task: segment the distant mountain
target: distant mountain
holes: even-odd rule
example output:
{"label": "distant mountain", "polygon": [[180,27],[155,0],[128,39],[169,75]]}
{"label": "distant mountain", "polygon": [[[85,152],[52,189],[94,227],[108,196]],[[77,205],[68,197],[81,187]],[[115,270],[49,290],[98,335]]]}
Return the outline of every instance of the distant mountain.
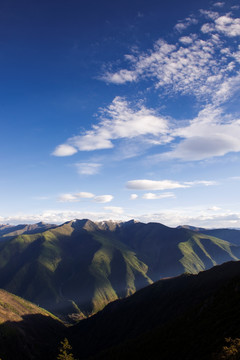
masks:
{"label": "distant mountain", "polygon": [[[159,281],[137,292],[128,298],[116,301],[106,306],[104,310],[70,328],[72,345],[80,359],[103,360],[137,359],[142,360],[173,360],[177,359],[190,360],[203,360],[226,359],[225,357],[215,357],[225,343],[225,338],[240,338],[240,331],[239,327],[240,319],[239,305],[240,301],[240,262],[229,262],[200,273],[196,275],[182,275],[178,277]],[[238,355],[228,359],[240,359],[240,352]]]}
{"label": "distant mountain", "polygon": [[38,222],[40,223],[32,224],[26,224],[14,225],[8,225],[0,224],[0,242],[4,237],[4,239],[24,234],[29,234],[40,233],[49,229],[56,227],[57,225],[42,223],[44,222]]}
{"label": "distant mountain", "polygon": [[55,317],[46,311],[31,303],[3,290],[0,290],[0,357],[4,360],[29,360],[34,359],[38,360],[43,359],[49,360],[56,359],[60,342],[64,338],[66,331],[65,326]]}
{"label": "distant mountain", "polygon": [[15,236],[10,230],[6,238],[4,234],[0,243],[0,287],[42,306],[59,315],[70,315],[72,319],[81,319],[102,309],[110,302],[127,296],[159,279],[178,275],[185,272],[193,274],[230,260],[238,260],[240,256],[240,245],[237,241],[231,242],[214,236],[183,228],[170,228],[158,223],[144,224],[136,221],[120,222],[94,222],[85,219],[69,221],[59,226],[40,224],[25,226],[25,233]]}
{"label": "distant mountain", "polygon": [[240,246],[240,230],[232,229],[228,229],[224,228],[222,229],[218,229],[206,230],[206,229],[202,231],[202,233],[208,235],[220,238],[230,242],[235,245]]}

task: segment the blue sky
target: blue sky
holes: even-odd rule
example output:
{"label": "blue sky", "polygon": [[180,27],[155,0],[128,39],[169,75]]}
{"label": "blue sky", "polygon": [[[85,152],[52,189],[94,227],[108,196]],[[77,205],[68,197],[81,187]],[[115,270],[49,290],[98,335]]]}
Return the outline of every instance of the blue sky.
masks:
{"label": "blue sky", "polygon": [[0,170],[0,223],[46,222],[59,223],[75,218],[126,220],[134,218],[143,222],[157,221],[173,227],[182,224],[210,227],[240,227],[240,200],[239,196],[240,174],[240,108],[239,104],[240,84],[240,7],[237,1],[184,1],[170,0],[166,2],[154,0],[142,1],[50,1],[30,1],[3,0],[0,5],[1,73],[0,91],[1,147]]}

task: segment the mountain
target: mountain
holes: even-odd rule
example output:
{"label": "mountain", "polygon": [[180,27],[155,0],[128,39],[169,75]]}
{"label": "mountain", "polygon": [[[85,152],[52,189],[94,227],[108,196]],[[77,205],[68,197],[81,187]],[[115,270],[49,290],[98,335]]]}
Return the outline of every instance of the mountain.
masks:
{"label": "mountain", "polygon": [[96,223],[85,219],[69,221],[59,226],[47,225],[33,225],[20,235],[14,236],[12,230],[0,243],[0,287],[35,303],[60,316],[70,316],[71,320],[81,319],[93,314],[102,309],[110,302],[131,295],[137,290],[146,286],[157,280],[181,274],[185,272],[193,274],[230,260],[238,260],[240,256],[240,244],[230,242],[214,236],[183,228],[170,228],[158,223],[152,223],[144,224],[136,221],[120,222],[107,221]]}
{"label": "mountain", "polygon": [[56,227],[56,225],[43,223],[44,222],[38,222],[40,223],[32,224],[28,224],[12,225],[8,225],[0,224],[0,241],[20,235],[25,234],[29,234],[40,233],[49,229]]}
{"label": "mountain", "polygon": [[84,317],[83,313],[88,314],[100,310],[109,302],[134,293],[138,288],[143,287],[152,282],[147,274],[148,267],[136,257],[134,252],[114,237],[111,232],[100,231],[96,224],[87,220],[69,221],[62,225],[38,234],[24,234],[0,243],[0,287],[34,302],[56,313],[75,313],[79,318]]}
{"label": "mountain", "polygon": [[228,229],[222,228],[224,229],[218,229],[206,230],[206,229],[201,233],[208,235],[220,238],[230,242],[238,246],[240,245],[240,230],[232,229]]}
{"label": "mountain", "polygon": [[60,342],[64,337],[66,332],[66,328],[58,319],[48,312],[29,302],[3,290],[0,290],[0,357],[4,360],[13,360],[17,359],[21,360],[36,359],[36,360],[45,359],[51,360],[56,358]]}
{"label": "mountain", "polygon": [[209,229],[193,227],[194,226],[183,225],[185,226],[180,226],[177,228],[181,228],[190,229],[196,232],[200,232],[200,233],[216,237],[231,242],[231,243],[239,246],[240,244],[240,230],[238,229],[219,228],[217,229]]}
{"label": "mountain", "polygon": [[[224,357],[217,357],[225,342],[225,337],[235,339],[240,337],[239,323],[240,319],[239,305],[240,301],[240,262],[229,262],[200,273],[196,275],[189,275],[185,274],[174,278],[161,280],[137,292],[128,298],[116,301],[108,305],[99,313],[71,327],[71,342],[77,354],[81,359],[104,360],[136,359],[145,360],[153,360],[157,359],[166,360],[176,359],[193,360],[228,359]],[[240,351],[237,356],[228,358],[235,359],[240,359]]]}
{"label": "mountain", "polygon": [[184,228],[171,228],[158,223],[152,223],[144,224],[139,222],[135,223],[131,221],[123,224],[116,230],[119,239],[124,243],[132,248],[136,253],[138,257],[148,265],[149,269],[148,273],[152,280],[156,281],[161,278],[178,275],[184,272],[191,273],[196,273],[209,268],[217,264],[232,260],[238,260],[240,255],[239,248],[240,244],[232,243],[216,237]]}

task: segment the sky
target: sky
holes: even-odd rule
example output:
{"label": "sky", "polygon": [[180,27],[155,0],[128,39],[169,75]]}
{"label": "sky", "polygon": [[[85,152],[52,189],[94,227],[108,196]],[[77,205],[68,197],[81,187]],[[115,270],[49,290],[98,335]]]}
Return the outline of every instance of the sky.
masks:
{"label": "sky", "polygon": [[88,218],[95,221],[136,219],[145,222],[159,222],[169,226],[188,225],[212,228],[223,227],[240,228],[240,44],[240,6],[238,1],[174,0],[124,0],[118,1],[80,0],[2,0],[0,6],[0,66],[1,70],[0,95],[0,223],[18,224],[39,222],[60,223],[77,218]]}

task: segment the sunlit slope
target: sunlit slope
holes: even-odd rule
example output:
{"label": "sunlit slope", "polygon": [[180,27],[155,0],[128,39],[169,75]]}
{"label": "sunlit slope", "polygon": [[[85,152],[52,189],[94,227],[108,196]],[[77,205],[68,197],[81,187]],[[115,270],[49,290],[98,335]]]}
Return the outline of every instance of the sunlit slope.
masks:
{"label": "sunlit slope", "polygon": [[147,264],[149,268],[148,275],[155,281],[161,278],[178,275],[184,272],[193,273],[208,269],[217,264],[232,260],[238,260],[240,256],[240,247],[236,244],[210,235],[204,234],[183,228],[170,228],[161,224],[155,223],[144,224],[131,221],[122,225],[120,229],[116,230],[120,239],[134,250],[139,258]]}
{"label": "sunlit slope", "polygon": [[133,251],[117,240],[112,233],[106,234],[96,228],[94,223],[87,221],[72,221],[56,228],[44,232],[40,234],[22,235],[1,244],[0,249],[0,286],[10,291],[56,312],[75,312],[82,316],[83,312],[87,314],[97,311],[120,296],[127,296],[133,293],[139,288],[152,282],[146,274],[148,269],[147,265],[138,259]]}
{"label": "sunlit slope", "polygon": [[184,272],[195,273],[230,260],[238,260],[240,255],[240,248],[236,244],[208,235],[182,228],[178,229],[170,228],[158,223],[145,224],[132,221],[119,223],[109,222],[94,223],[88,220],[75,220],[39,233],[20,235],[4,241],[0,243],[0,287],[42,306],[58,314],[66,315],[71,313],[73,318],[82,318],[100,310],[111,301],[131,295],[137,290],[161,278],[179,275]]}

